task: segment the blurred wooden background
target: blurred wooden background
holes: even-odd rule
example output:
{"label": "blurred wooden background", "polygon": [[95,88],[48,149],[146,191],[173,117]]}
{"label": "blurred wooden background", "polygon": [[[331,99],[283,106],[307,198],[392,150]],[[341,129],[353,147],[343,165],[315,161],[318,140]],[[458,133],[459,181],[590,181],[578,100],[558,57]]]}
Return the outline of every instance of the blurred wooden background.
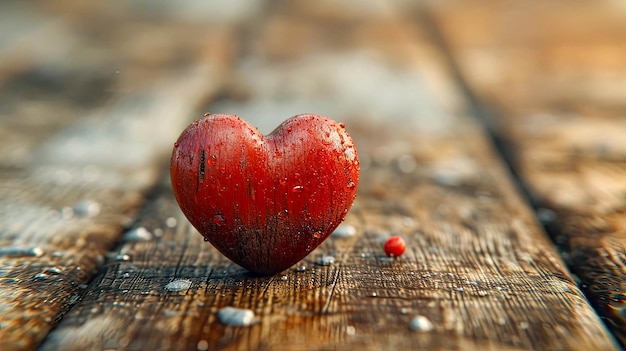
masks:
{"label": "blurred wooden background", "polygon": [[[352,0],[301,2],[258,0],[96,2],[59,0],[44,2],[3,1],[0,8],[0,350],[331,350],[352,347],[368,350],[397,349],[462,350],[616,350],[626,343],[626,6],[619,1],[496,2],[479,0],[429,2]],[[173,142],[186,125],[208,112],[237,114],[267,133],[293,114],[312,112],[343,122],[358,146],[362,169],[358,197],[344,224],[356,228],[355,235],[333,236],[298,265],[273,277],[255,277],[222,257],[188,223],[175,204],[169,183],[168,162]],[[259,322],[243,328],[220,322],[216,313],[227,306],[252,310]],[[408,250],[399,260],[386,259],[381,246],[391,234],[407,239]],[[320,264],[323,256],[334,257],[334,264]]]}

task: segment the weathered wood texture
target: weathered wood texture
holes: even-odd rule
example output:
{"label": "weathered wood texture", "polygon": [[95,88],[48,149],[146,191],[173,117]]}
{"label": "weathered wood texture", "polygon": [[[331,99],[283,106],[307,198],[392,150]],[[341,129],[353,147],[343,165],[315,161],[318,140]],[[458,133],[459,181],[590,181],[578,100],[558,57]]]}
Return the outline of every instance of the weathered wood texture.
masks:
{"label": "weathered wood texture", "polygon": [[[108,250],[117,242],[125,227],[130,225],[145,196],[145,192],[158,181],[161,163],[169,151],[170,142],[184,124],[171,116],[188,114],[213,91],[220,74],[210,74],[220,63],[218,54],[204,61],[197,58],[202,53],[192,52],[193,66],[162,57],[158,76],[152,75],[143,60],[153,55],[139,28],[153,32],[165,28],[123,17],[124,12],[91,12],[93,19],[71,7],[64,7],[60,19],[54,9],[36,8],[15,1],[1,5],[2,24],[12,29],[2,31],[2,41],[8,45],[0,48],[1,99],[0,118],[0,285],[0,350],[33,350],[67,309],[76,302],[97,267],[103,264]],[[135,57],[123,57],[130,51],[116,49],[120,42],[138,51]],[[204,38],[218,42],[223,34],[211,34]],[[112,21],[127,25],[111,28]],[[221,45],[226,53],[228,45]]]}
{"label": "weathered wood texture", "polygon": [[626,119],[626,10],[622,4],[608,1],[571,3],[559,2],[524,4],[503,3],[499,6],[479,6],[480,1],[452,2],[435,10],[437,20],[452,53],[471,89],[492,113],[494,129],[504,141],[514,167],[539,210],[538,214],[548,227],[587,295],[622,343],[626,342]]}
{"label": "weathered wood texture", "polygon": [[[358,228],[355,237],[330,239],[303,261],[305,269],[293,268],[273,277],[253,277],[225,259],[192,229],[175,205],[165,168],[160,186],[154,192],[117,250],[117,259],[108,261],[93,283],[42,345],[43,350],[115,349],[122,350],[168,349],[283,350],[357,348],[368,350],[391,349],[474,349],[609,350],[617,347],[565,269],[561,259],[512,184],[508,174],[480,129],[463,112],[463,106],[435,47],[429,44],[420,27],[391,3],[333,2],[279,2],[240,30],[240,58],[221,99],[210,106],[210,112],[238,113],[268,133],[279,121],[295,113],[314,111],[345,122],[360,151],[362,173],[358,197],[345,222]],[[248,328],[220,324],[216,312],[226,306],[252,309],[261,320]],[[397,261],[385,258],[382,249],[383,241],[392,234],[402,235],[408,242],[408,252]],[[433,324],[423,323],[421,332],[410,329],[411,321],[420,314]],[[332,265],[315,264],[322,255],[335,257]]]}

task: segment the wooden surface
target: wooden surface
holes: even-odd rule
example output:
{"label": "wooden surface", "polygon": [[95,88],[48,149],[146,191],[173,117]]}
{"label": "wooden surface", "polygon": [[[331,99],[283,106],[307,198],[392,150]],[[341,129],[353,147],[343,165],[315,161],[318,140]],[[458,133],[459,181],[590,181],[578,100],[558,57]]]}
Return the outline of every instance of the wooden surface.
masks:
{"label": "wooden surface", "polygon": [[[492,109],[487,115],[509,155],[510,161],[533,200],[539,215],[576,275],[584,291],[622,343],[626,343],[626,303],[625,257],[626,236],[626,60],[626,9],[620,4],[612,2],[582,3],[575,7],[569,2],[553,2],[549,5],[520,6],[509,4],[498,7],[484,7],[473,1],[452,3],[434,10],[451,52],[470,88],[481,102]],[[478,28],[471,31],[458,31],[459,26]],[[511,35],[520,28],[534,28]]]}
{"label": "wooden surface", "polygon": [[[206,5],[190,1],[175,7],[163,1],[122,6],[60,2],[38,7],[17,3],[3,4],[3,26],[25,26],[23,31],[2,31],[0,50],[1,132],[0,178],[0,350],[136,350],[153,349],[314,350],[356,347],[360,349],[509,350],[613,350],[619,348],[569,273],[556,248],[516,188],[515,181],[470,109],[434,27],[417,7],[384,2],[217,2]],[[273,277],[256,277],[226,260],[189,225],[173,199],[167,171],[168,151],[184,126],[207,111],[239,114],[267,133],[285,118],[304,111],[324,114],[345,123],[359,150],[362,168],[357,200],[345,222],[356,228],[356,235],[346,238],[332,237],[297,266]],[[227,326],[216,318],[217,311],[226,306],[252,309],[260,322],[248,327]],[[580,229],[585,208],[596,219],[596,206],[580,200],[566,218],[555,201],[552,207],[570,228]],[[408,241],[407,253],[396,261],[385,257],[381,247],[389,235],[401,235]],[[503,133],[517,148],[531,151],[514,119],[515,110],[509,109]],[[447,38],[466,31],[446,25],[445,19],[458,13],[453,2],[432,12]],[[529,189],[538,189],[545,174],[529,165]],[[540,123],[537,132],[555,133],[554,123]],[[324,256],[335,258],[332,265],[319,265]],[[610,179],[620,192],[619,171]],[[589,260],[579,260],[582,270],[592,266]],[[412,322],[422,315],[418,330]],[[553,199],[539,190],[540,199]]]}

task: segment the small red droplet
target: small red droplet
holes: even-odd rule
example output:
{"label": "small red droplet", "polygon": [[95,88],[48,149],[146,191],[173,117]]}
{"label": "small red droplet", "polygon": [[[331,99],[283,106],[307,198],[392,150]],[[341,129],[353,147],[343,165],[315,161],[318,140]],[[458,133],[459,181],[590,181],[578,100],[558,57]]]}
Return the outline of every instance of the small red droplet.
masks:
{"label": "small red droplet", "polygon": [[406,248],[406,244],[403,238],[396,236],[392,236],[386,241],[384,246],[384,250],[387,256],[392,257],[397,257],[401,256],[404,252]]}
{"label": "small red droplet", "polygon": [[213,216],[213,222],[218,226],[220,226],[224,225],[225,219],[221,214],[217,214]]}
{"label": "small red droplet", "polygon": [[343,123],[339,123],[339,125],[341,128],[345,128],[345,124]]}
{"label": "small red droplet", "polygon": [[296,193],[301,193],[304,189],[304,187],[300,185],[296,185],[298,186],[294,186],[291,190],[291,192]]}
{"label": "small red droplet", "polygon": [[207,164],[208,166],[212,166],[216,161],[217,157],[215,155],[211,155],[207,160]]}
{"label": "small red droplet", "polygon": [[314,237],[319,239],[322,235],[322,233],[318,231],[315,231],[313,235]]}
{"label": "small red droplet", "polygon": [[174,147],[177,147],[175,148],[179,147],[179,143],[177,142],[175,142],[174,145]]}

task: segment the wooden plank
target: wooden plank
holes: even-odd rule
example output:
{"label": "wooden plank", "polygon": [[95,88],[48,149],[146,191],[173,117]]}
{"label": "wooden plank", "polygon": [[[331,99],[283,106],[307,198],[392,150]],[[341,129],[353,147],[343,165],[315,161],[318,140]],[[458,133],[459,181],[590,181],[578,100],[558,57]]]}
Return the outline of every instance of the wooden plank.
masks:
{"label": "wooden plank", "polygon": [[[51,141],[35,149],[37,155],[27,167],[3,172],[0,207],[1,246],[0,259],[2,270],[0,285],[0,307],[3,311],[0,321],[0,343],[3,349],[30,349],[42,339],[61,313],[71,305],[80,294],[79,288],[89,280],[96,266],[108,249],[116,242],[124,227],[130,224],[134,213],[142,201],[144,192],[155,182],[160,158],[169,139],[174,136],[164,131],[160,134],[154,133],[153,125],[167,125],[170,113],[188,113],[194,102],[206,96],[193,95],[206,91],[206,82],[186,75],[186,78],[166,81],[152,92],[142,92],[141,96],[132,95],[101,117],[86,120],[81,124],[66,130]],[[130,125],[128,117],[148,113],[147,118],[137,119]],[[172,129],[180,129],[179,125],[169,123]],[[180,98],[179,103],[165,97]],[[115,137],[110,133],[126,133]]]}
{"label": "wooden plank", "polygon": [[[588,297],[622,344],[626,344],[626,281],[624,271],[626,234],[626,121],[624,117],[626,70],[626,12],[621,5],[611,2],[578,3],[572,7],[570,1],[519,7],[511,3],[497,7],[480,7],[474,2],[453,2],[448,6],[436,7],[438,21],[464,76],[481,101],[495,112],[494,127],[510,153],[512,164],[538,208],[538,212],[552,234]],[[525,30],[518,30],[523,22]],[[478,28],[472,31],[465,28]]]}
{"label": "wooden plank", "polygon": [[[359,148],[363,168],[358,197],[345,222],[358,230],[353,237],[329,239],[299,265],[273,277],[255,277],[234,265],[209,246],[181,215],[172,196],[166,169],[161,183],[118,248],[118,258],[109,260],[88,290],[45,341],[41,350],[115,349],[120,350],[161,349],[272,349],[291,350],[351,347],[368,350],[391,349],[506,349],[613,350],[615,344],[568,274],[560,258],[511,183],[510,178],[480,129],[461,112],[460,100],[434,48],[428,45],[420,29],[401,16],[401,9],[384,7],[385,11],[356,2],[340,12],[324,2],[289,3],[248,29],[248,45],[232,79],[233,96],[211,106],[211,112],[236,112],[268,132],[283,118],[309,110],[343,120]],[[226,305],[253,310],[260,322],[246,328],[220,324],[216,315]],[[392,234],[405,236],[409,251],[398,260],[387,259],[382,252],[383,241]],[[300,33],[317,46],[286,47],[273,40],[289,37],[289,33]],[[333,265],[315,264],[323,256],[333,256]],[[381,30],[391,36],[368,37]]]}
{"label": "wooden plank", "polygon": [[[86,29],[78,23],[64,22],[60,25],[68,35],[57,38],[58,52],[35,59],[35,63],[22,71],[22,67],[2,66],[15,74],[1,86],[6,90],[0,126],[2,153],[0,157],[0,350],[30,350],[36,348],[62,316],[80,297],[97,268],[104,263],[107,252],[131,223],[148,190],[157,182],[161,161],[169,151],[170,141],[185,123],[171,115],[187,115],[206,99],[214,95],[220,84],[220,69],[224,69],[231,51],[226,38],[229,32],[223,28],[195,41],[183,39],[176,44],[189,47],[190,61],[182,60],[180,66],[171,66],[170,58],[158,63],[167,67],[145,69],[137,56],[132,60],[123,58],[129,53],[125,48],[100,51],[113,37],[93,37],[73,32],[75,27]],[[113,84],[93,86],[94,81],[82,75],[98,78],[97,69],[116,61],[121,66],[107,66],[107,71],[114,75],[117,67],[125,72]],[[129,47],[147,49],[144,36],[127,33],[125,41]],[[207,55],[195,46],[199,41],[211,44],[219,54]],[[83,55],[96,49],[98,58],[85,64]],[[90,23],[89,29],[97,32],[110,24],[102,23],[100,28]],[[176,26],[172,33],[184,32],[189,26]]]}

